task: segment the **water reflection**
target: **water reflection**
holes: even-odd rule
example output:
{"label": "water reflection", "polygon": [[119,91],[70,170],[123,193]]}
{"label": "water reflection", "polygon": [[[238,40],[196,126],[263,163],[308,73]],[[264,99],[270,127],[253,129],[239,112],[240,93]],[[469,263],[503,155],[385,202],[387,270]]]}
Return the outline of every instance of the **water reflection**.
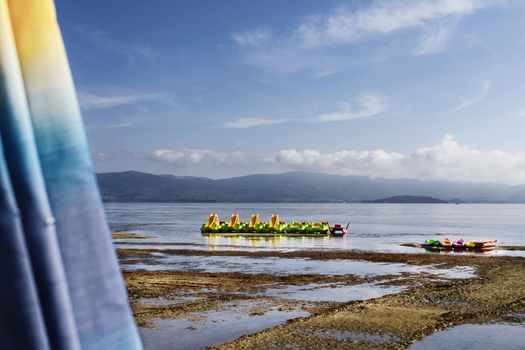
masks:
{"label": "water reflection", "polygon": [[171,254],[155,253],[149,262],[146,257],[143,263],[121,265],[124,270],[140,270],[138,269],[203,272],[239,272],[251,274],[270,273],[277,275],[306,274],[341,275],[351,275],[362,277],[385,275],[398,275],[404,273],[418,273],[431,274],[437,277],[442,276],[448,278],[470,278],[474,276],[474,269],[470,267],[463,267],[441,268],[437,266],[417,266],[400,263],[381,263],[358,260],[341,260],[337,259],[327,260],[314,260],[302,258],[288,258],[268,257],[264,258],[236,256],[232,257],[214,256],[192,256]]}
{"label": "water reflection", "polygon": [[248,315],[246,309],[257,306],[253,303],[245,303],[224,311],[210,311],[202,313],[196,313],[194,318],[186,319],[155,320],[153,329],[140,328],[140,332],[145,348],[161,350],[166,349],[182,349],[187,350],[204,348],[215,345],[219,345],[235,339],[243,335],[260,331],[266,328],[273,327],[290,319],[308,316],[307,312],[298,310],[282,311],[275,308],[270,309],[261,315]]}
{"label": "water reflection", "polygon": [[212,250],[217,250],[219,246],[242,247],[257,248],[270,248],[270,250],[278,250],[284,248],[310,248],[314,246],[317,247],[330,247],[334,239],[344,240],[346,237],[329,237],[325,236],[315,237],[304,237],[296,236],[276,235],[272,237],[256,237],[230,236],[226,237],[217,235],[215,236],[203,236],[204,244],[210,246]]}
{"label": "water reflection", "polygon": [[[106,212],[112,229],[122,229],[141,234],[158,236],[147,242],[170,242],[195,245],[193,249],[231,249],[235,247],[242,249],[272,250],[289,249],[354,249],[397,252],[424,252],[420,248],[400,247],[399,244],[423,242],[427,238],[439,239],[446,236],[454,240],[461,238],[465,240],[497,239],[501,245],[522,245],[522,234],[525,230],[525,205],[515,204],[478,204],[466,205],[430,204],[421,205],[403,204],[263,204],[229,204],[127,203],[106,203]],[[326,220],[333,224],[338,223],[345,224],[350,217],[350,235],[343,237],[298,237],[280,236],[258,239],[243,237],[203,237],[198,230],[210,212],[218,212],[221,217],[226,218],[233,212],[238,212],[245,220],[254,212],[258,212],[262,218],[269,218],[271,213],[279,213],[281,219],[287,221],[313,221]],[[522,255],[522,252],[513,252],[512,255]]]}
{"label": "water reflection", "polygon": [[489,350],[497,350],[501,349],[510,350],[521,350],[525,348],[524,340],[525,332],[525,324],[496,323],[490,324],[471,324],[461,325],[432,335],[412,345],[409,350],[430,350],[447,349],[470,350],[484,349]]}

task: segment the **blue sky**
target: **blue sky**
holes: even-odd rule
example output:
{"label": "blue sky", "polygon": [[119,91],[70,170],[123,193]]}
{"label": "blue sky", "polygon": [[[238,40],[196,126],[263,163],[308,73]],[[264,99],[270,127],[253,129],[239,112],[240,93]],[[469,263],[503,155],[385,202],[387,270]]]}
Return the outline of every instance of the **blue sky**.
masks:
{"label": "blue sky", "polygon": [[57,10],[97,168],[100,172],[129,170],[220,178],[254,173],[302,170],[381,177],[525,183],[525,48],[525,4],[520,1],[488,0],[354,1],[232,1],[174,1],[102,0],[78,1],[56,0]]}

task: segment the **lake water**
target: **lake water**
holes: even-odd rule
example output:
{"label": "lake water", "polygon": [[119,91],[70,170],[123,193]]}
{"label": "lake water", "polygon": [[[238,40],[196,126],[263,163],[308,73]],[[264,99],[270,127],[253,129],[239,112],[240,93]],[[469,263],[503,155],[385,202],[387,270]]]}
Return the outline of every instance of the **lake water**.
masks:
{"label": "lake water", "polygon": [[[420,248],[401,247],[401,243],[419,243],[429,238],[441,239],[445,237],[468,240],[483,239],[498,239],[501,245],[522,245],[521,238],[525,232],[525,205],[380,204],[203,204],[107,203],[106,208],[110,228],[157,237],[150,239],[116,239],[116,246],[122,248],[136,248],[218,250],[279,250],[283,251],[313,249],[355,249],[397,252],[426,252]],[[418,273],[431,275],[435,278],[471,278],[474,272],[470,267],[441,268],[437,266],[417,266],[395,263],[390,264],[364,261],[332,260],[315,260],[300,258],[221,256],[200,256],[155,252],[140,263],[124,262],[123,269],[169,270],[201,272],[230,272],[286,274],[353,275],[357,277],[371,277],[388,274],[392,279],[401,278],[403,273]],[[146,349],[197,349],[230,341],[242,335],[273,327],[289,319],[309,315],[303,310],[280,310],[274,307],[263,315],[247,315],[242,307],[253,307],[253,301],[244,301],[236,308],[198,313],[198,319],[189,317],[170,320],[155,320],[153,329],[139,329]],[[239,213],[242,220],[246,220],[254,213],[258,213],[262,220],[269,220],[272,213],[278,213],[282,221],[328,221],[332,224],[345,224],[350,220],[350,234],[344,237],[280,237],[259,239],[236,237],[202,237],[200,227],[210,213],[218,213],[221,220],[228,220],[232,213]],[[314,283],[306,285],[271,286],[258,295],[265,297],[311,301],[344,302],[374,298],[404,290],[402,286],[383,286],[379,283],[364,283],[355,285]],[[481,326],[461,326],[429,337],[413,345],[413,349],[427,349],[456,348],[457,343],[445,341],[451,338],[460,339]],[[338,331],[323,332],[315,329],[319,337],[359,339],[379,344],[396,340],[394,336]],[[499,326],[491,339],[498,339],[502,330],[507,338],[506,348],[515,349],[517,336],[523,333],[523,326]],[[487,344],[486,339],[475,337],[457,348],[472,350]],[[514,252],[496,250],[488,255],[524,255],[522,251]],[[192,300],[196,296],[182,295],[181,302]],[[161,301],[156,300],[149,303],[176,303],[177,300]]]}
{"label": "lake water", "polygon": [[462,325],[436,333],[412,345],[408,350],[437,350],[446,349],[469,350],[477,349],[494,350],[498,350],[502,349],[509,350],[521,350],[525,349],[525,324],[495,323],[487,324],[470,324]]}
{"label": "lake water", "polygon": [[[108,220],[112,229],[120,229],[141,234],[154,235],[158,237],[147,242],[169,242],[175,244],[177,248],[198,249],[222,249],[279,250],[320,248],[335,249],[355,249],[403,252],[422,252],[419,248],[399,247],[400,243],[419,243],[429,238],[441,239],[447,237],[453,240],[461,238],[465,240],[484,239],[497,239],[500,245],[522,245],[522,238],[525,232],[525,205],[517,204],[327,204],[269,204],[221,203],[199,204],[161,203],[106,203],[106,209]],[[212,237],[202,237],[199,231],[200,227],[206,220],[210,213],[218,213],[221,220],[228,220],[232,213],[239,213],[242,220],[248,220],[252,213],[258,213],[262,221],[268,221],[272,213],[277,213],[282,221],[328,221],[332,224],[340,223],[345,225],[350,220],[350,234],[342,238],[328,237],[282,237],[259,239]],[[504,254],[504,251],[494,251],[489,254]],[[521,254],[521,252],[505,252],[505,254]]]}

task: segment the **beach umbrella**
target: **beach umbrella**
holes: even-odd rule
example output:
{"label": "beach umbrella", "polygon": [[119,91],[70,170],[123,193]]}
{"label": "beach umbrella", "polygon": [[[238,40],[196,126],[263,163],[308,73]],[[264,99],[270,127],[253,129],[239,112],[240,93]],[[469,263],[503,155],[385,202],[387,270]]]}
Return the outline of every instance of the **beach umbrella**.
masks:
{"label": "beach umbrella", "polygon": [[3,349],[141,349],[142,345],[134,322],[103,210],[69,67],[57,21],[52,0],[0,0],[0,255],[0,344]]}

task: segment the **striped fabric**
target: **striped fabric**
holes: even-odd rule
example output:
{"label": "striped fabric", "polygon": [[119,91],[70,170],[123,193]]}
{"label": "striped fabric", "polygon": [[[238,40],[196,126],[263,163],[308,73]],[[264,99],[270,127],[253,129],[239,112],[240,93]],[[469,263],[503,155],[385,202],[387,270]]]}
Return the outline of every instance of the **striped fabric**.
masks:
{"label": "striped fabric", "polygon": [[74,87],[55,14],[54,3],[50,0],[0,0],[0,275],[0,349],[141,349],[142,345],[130,310],[122,278],[112,244],[94,174]]}

